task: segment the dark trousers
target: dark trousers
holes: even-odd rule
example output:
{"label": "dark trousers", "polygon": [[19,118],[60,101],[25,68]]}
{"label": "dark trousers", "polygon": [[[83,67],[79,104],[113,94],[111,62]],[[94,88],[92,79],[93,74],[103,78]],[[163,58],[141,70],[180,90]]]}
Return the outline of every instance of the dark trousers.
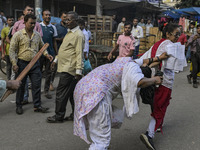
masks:
{"label": "dark trousers", "polygon": [[200,70],[200,55],[199,57],[196,53],[192,52],[191,55],[192,69],[192,71],[193,83],[197,83],[197,75]]}
{"label": "dark trousers", "polygon": [[133,59],[137,59],[138,57],[139,51],[139,47],[140,45],[136,46],[135,45],[135,50],[133,52]]}
{"label": "dark trousers", "polygon": [[69,97],[70,99],[70,101],[72,105],[72,112],[74,109],[74,101],[72,95],[73,97],[73,92],[75,88],[77,81],[78,80],[75,80],[74,76],[73,76],[68,73],[64,72],[63,71],[60,75],[59,83],[57,88],[56,95],[56,109],[55,107],[56,118],[58,118],[62,120],[62,118],[63,120],[66,112],[66,108]]}
{"label": "dark trousers", "polygon": [[[45,79],[44,92],[48,92],[49,90],[50,85],[52,78],[51,63],[46,57],[42,56],[40,59],[40,68],[42,73],[43,67],[44,65],[45,67]],[[55,78],[55,75],[54,76]]]}
{"label": "dark trousers", "polygon": [[[27,80],[28,75],[30,79],[32,84],[32,96],[34,107],[35,108],[40,107],[41,105],[41,74],[39,61],[38,60],[30,70],[27,75],[23,78],[22,83],[20,87],[17,91],[16,96],[16,103],[17,107],[22,107],[22,106],[21,102],[23,101],[25,89],[25,85]],[[30,62],[24,61],[19,59],[17,63],[17,64],[19,68],[18,73],[17,72],[16,77],[20,74],[29,63]]]}
{"label": "dark trousers", "polygon": [[6,68],[7,66],[6,70],[7,78],[9,81],[11,79],[12,69],[12,64],[10,60],[9,55],[6,55],[5,57],[7,65]]}

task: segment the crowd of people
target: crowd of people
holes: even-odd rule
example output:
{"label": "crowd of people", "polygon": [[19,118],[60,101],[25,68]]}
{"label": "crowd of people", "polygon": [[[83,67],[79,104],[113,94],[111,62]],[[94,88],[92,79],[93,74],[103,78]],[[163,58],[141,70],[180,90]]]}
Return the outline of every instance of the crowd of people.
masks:
{"label": "crowd of people", "polygon": [[[74,121],[74,135],[78,136],[90,145],[89,150],[107,150],[110,144],[111,136],[111,127],[113,127],[113,118],[118,121],[120,116],[114,116],[116,109],[113,108],[112,101],[120,94],[122,94],[124,103],[124,113],[126,117],[131,117],[139,111],[138,99],[139,89],[142,88],[152,87],[150,93],[153,98],[153,102],[149,103],[151,106],[151,120],[146,132],[140,135],[141,141],[151,150],[155,150],[153,139],[157,128],[162,131],[162,127],[166,111],[171,99],[171,95],[174,79],[175,71],[180,71],[169,67],[169,63],[175,63],[179,58],[169,52],[168,47],[173,46],[178,42],[187,47],[188,51],[191,51],[192,73],[186,77],[191,84],[193,78],[193,87],[198,88],[197,75],[200,70],[200,26],[195,27],[191,22],[191,33],[193,33],[188,40],[184,33],[182,25],[168,23],[163,26],[162,33],[162,39],[154,44],[141,58],[138,58],[140,41],[143,36],[143,26],[146,26],[146,36],[150,35],[150,28],[153,27],[149,19],[145,25],[143,18],[138,24],[138,18],[133,18],[133,22],[126,21],[126,17],[122,17],[122,21],[117,27],[116,16],[113,14],[113,28],[112,32],[119,32],[123,33],[118,37],[117,43],[107,57],[109,61],[112,57],[113,53],[119,50],[119,55],[115,61],[98,67],[89,72],[84,72],[84,63],[88,60],[90,32],[84,20],[80,18],[76,12],[72,11],[66,12],[64,11],[60,14],[61,22],[54,25],[50,23],[51,19],[51,11],[47,9],[42,11],[42,22],[38,23],[34,14],[34,10],[32,6],[26,6],[18,21],[14,23],[14,19],[11,15],[6,18],[1,12],[0,20],[8,25],[1,30],[2,50],[2,58],[7,60],[7,77],[8,81],[0,80],[0,98],[7,89],[16,90],[16,113],[21,116],[24,112],[23,105],[28,103],[29,94],[29,85],[31,85],[34,112],[47,113],[49,108],[41,106],[41,84],[43,73],[45,77],[44,90],[44,96],[48,99],[53,99],[50,91],[54,90],[53,82],[57,71],[59,74],[59,82],[56,88],[55,109],[55,115],[47,117],[47,123],[61,123],[65,121]],[[44,45],[44,43],[49,43],[49,47],[44,51],[42,56],[33,66],[23,79],[22,81],[15,80],[26,67]],[[72,113],[66,117],[66,107],[69,99],[72,109]],[[92,144],[88,141],[86,131],[88,128]],[[153,67],[157,71],[162,71],[161,74],[152,74]],[[173,57],[173,62],[168,60]],[[140,90],[143,92],[149,90]]]}

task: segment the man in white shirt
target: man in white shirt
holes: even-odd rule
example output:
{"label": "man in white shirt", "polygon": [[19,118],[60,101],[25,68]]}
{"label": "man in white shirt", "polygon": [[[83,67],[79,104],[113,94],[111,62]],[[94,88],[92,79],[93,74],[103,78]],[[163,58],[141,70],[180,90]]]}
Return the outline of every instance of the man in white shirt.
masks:
{"label": "man in white shirt", "polygon": [[143,38],[143,31],[142,27],[138,26],[138,20],[139,19],[135,18],[133,20],[133,27],[131,32],[133,36],[135,39],[135,49],[133,55],[133,59],[137,59],[138,58],[137,54],[138,56],[140,43],[140,38]]}
{"label": "man in white shirt", "polygon": [[154,26],[151,24],[151,20],[149,18],[146,25],[146,34],[148,37],[150,30],[150,28]]}
{"label": "man in white shirt", "polygon": [[126,18],[124,17],[123,16],[122,21],[123,22],[119,23],[117,30],[117,32],[124,32],[124,23],[126,22]]}
{"label": "man in white shirt", "polygon": [[86,61],[88,59],[89,47],[89,33],[86,31],[85,26],[85,22],[82,18],[78,20],[78,23],[79,27],[82,31],[84,35],[85,42],[83,51],[84,53],[84,57]]}

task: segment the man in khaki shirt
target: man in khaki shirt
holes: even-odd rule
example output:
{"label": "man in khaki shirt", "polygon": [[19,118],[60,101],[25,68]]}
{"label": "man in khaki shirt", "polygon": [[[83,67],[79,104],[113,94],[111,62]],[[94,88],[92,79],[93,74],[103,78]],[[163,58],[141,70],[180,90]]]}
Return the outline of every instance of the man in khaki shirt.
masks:
{"label": "man in khaki shirt", "polygon": [[[10,53],[10,59],[12,63],[13,67],[13,71],[17,74],[15,75],[18,76],[30,62],[41,48],[44,44],[41,37],[39,33],[33,30],[35,26],[36,22],[36,18],[33,14],[29,14],[25,16],[24,20],[25,24],[25,28],[19,31],[14,34],[10,44],[9,55]],[[22,83],[21,87],[17,90],[16,97],[16,113],[20,115],[21,114],[23,114],[22,103],[24,95],[25,89],[25,84],[28,76],[30,77],[32,84],[32,94],[33,98],[34,110],[36,112],[47,112],[48,109],[41,106],[41,78],[42,78],[41,74],[39,61],[37,61],[27,74],[22,81]],[[53,58],[47,51],[44,51],[44,54],[51,62]]]}
{"label": "man in khaki shirt", "polygon": [[[56,102],[55,115],[47,118],[47,122],[52,123],[63,122],[66,110],[66,108],[67,102],[70,96],[72,95],[77,81],[81,79],[83,66],[83,52],[84,40],[84,36],[81,30],[80,30],[77,22],[78,18],[78,14],[75,12],[71,11],[67,13],[67,17],[66,21],[68,29],[68,32],[64,38],[63,42],[60,47],[59,50],[58,54],[52,64],[52,67],[54,67],[55,63],[58,63],[58,68],[57,70],[60,74],[60,78],[56,93]],[[73,99],[70,99],[70,100],[72,107],[72,113],[69,118],[68,116],[66,120],[73,120],[73,117],[74,103]]]}

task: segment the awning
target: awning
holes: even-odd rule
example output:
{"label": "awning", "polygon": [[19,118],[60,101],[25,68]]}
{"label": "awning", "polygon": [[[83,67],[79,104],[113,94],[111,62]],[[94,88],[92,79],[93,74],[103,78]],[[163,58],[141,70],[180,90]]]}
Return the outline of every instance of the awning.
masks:
{"label": "awning", "polygon": [[183,14],[188,14],[194,16],[199,16],[200,14],[200,7],[189,7],[191,8],[186,8],[174,10],[178,13]]}
{"label": "awning", "polygon": [[167,17],[170,17],[176,19],[180,18],[181,16],[181,15],[177,13],[173,10],[168,10],[162,13]]}

